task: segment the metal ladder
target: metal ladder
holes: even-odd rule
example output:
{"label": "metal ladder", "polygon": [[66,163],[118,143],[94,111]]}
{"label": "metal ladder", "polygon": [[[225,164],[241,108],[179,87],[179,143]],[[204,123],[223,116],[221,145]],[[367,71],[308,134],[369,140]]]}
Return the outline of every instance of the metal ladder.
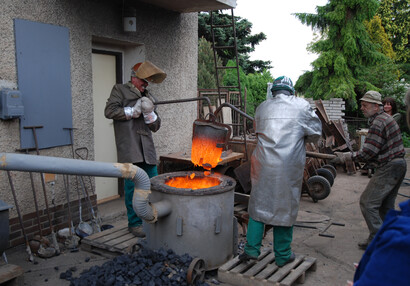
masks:
{"label": "metal ladder", "polygon": [[[239,61],[237,47],[237,42],[235,20],[233,9],[229,9],[231,10],[231,22],[224,24],[214,24],[214,13],[212,10],[210,13],[210,19],[212,39],[212,45],[214,57],[214,63],[216,74],[216,78],[218,93],[218,97],[219,105],[223,104],[222,103],[222,95],[221,97],[222,90],[237,91],[238,93],[238,98],[231,104],[245,113],[246,113],[246,87],[245,90],[244,96],[242,99],[242,93],[240,80],[239,65]],[[242,136],[245,152],[245,161],[249,160],[248,159],[247,153],[246,134],[247,128],[246,123],[246,119],[238,113],[233,110],[232,123],[232,130],[234,136]],[[234,41],[234,44],[232,45],[217,46],[215,40],[215,29],[232,29]],[[217,59],[217,54],[218,50],[233,50],[235,57],[236,65],[231,67],[223,66],[218,66]],[[220,70],[226,70],[229,69],[235,69],[237,77],[237,85],[227,86],[222,85],[219,78]],[[218,17],[221,14],[215,13]],[[242,126],[242,132],[240,131]],[[223,116],[222,119],[223,122]]]}

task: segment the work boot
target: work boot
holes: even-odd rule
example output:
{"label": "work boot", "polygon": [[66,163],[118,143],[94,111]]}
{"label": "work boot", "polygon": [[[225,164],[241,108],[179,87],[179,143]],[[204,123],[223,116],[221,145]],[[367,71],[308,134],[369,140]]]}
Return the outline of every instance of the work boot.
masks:
{"label": "work boot", "polygon": [[142,225],[138,225],[140,226],[131,227],[127,228],[129,229],[129,233],[130,231],[134,236],[143,238],[144,237],[146,236],[143,230],[143,229]]}
{"label": "work boot", "polygon": [[258,257],[251,256],[249,255],[245,252],[241,253],[243,254],[240,254],[238,258],[240,262],[246,262],[250,260],[257,260]]}
{"label": "work boot", "polygon": [[284,264],[280,265],[276,263],[278,265],[276,266],[283,267],[285,265],[290,263],[294,261],[295,259],[295,254],[292,252],[289,258]]}
{"label": "work boot", "polygon": [[365,240],[358,243],[358,245],[359,249],[364,250],[366,250],[368,246],[370,243],[369,239],[365,239]]}

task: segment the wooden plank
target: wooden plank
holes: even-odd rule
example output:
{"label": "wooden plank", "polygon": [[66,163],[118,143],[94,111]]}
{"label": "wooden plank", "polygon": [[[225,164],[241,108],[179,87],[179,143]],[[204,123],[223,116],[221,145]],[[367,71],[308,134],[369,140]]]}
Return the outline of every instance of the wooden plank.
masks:
{"label": "wooden plank", "polygon": [[125,235],[119,237],[106,242],[107,245],[111,246],[116,245],[120,243],[122,243],[126,241],[135,237],[132,233],[129,233]]}
{"label": "wooden plank", "polygon": [[97,239],[93,239],[92,241],[100,243],[103,243],[108,241],[119,237],[124,235],[129,234],[129,233],[128,229],[124,229],[120,230],[116,231],[118,232],[114,232],[98,238]]}
{"label": "wooden plank", "polygon": [[224,271],[228,271],[240,263],[239,258],[239,256],[234,257],[232,260],[230,260],[224,264],[220,267],[219,266],[219,270]]}
{"label": "wooden plank", "polygon": [[290,263],[285,265],[278,270],[275,274],[268,278],[268,281],[274,282],[278,282],[281,280],[292,271],[293,268],[301,263],[304,258],[304,256],[302,255],[297,255],[294,261]]}
{"label": "wooden plank", "polygon": [[300,283],[304,283],[305,276],[305,272],[310,269],[313,270],[315,269],[311,269],[316,263],[316,258],[308,257],[303,261],[304,262],[300,265],[289,274],[286,278],[281,281],[281,285],[289,286],[293,284],[296,280]]}
{"label": "wooden plank", "polygon": [[[303,255],[296,255],[296,260],[282,267],[278,267],[275,262],[274,252],[268,250],[256,263],[252,262],[240,263],[237,257],[229,261],[218,269],[218,279],[219,281],[233,285],[242,286],[246,286],[250,285],[255,286],[263,286],[272,285],[276,286],[280,285],[289,286],[294,285],[294,283],[304,283],[306,272],[308,270],[314,271],[316,268],[316,258],[310,257],[306,257]],[[241,271],[246,268],[245,272]]]}
{"label": "wooden plank", "polygon": [[17,265],[10,264],[7,264],[0,266],[0,284],[11,280],[16,278],[22,275],[24,272],[23,268]]}
{"label": "wooden plank", "polygon": [[268,264],[266,268],[264,269],[259,273],[255,276],[255,279],[261,279],[266,280],[266,278],[270,276],[273,273],[279,268],[275,263],[271,263],[273,264]]}
{"label": "wooden plank", "polygon": [[133,238],[119,244],[115,245],[115,249],[120,250],[118,251],[125,252],[123,251],[127,252],[127,253],[131,251],[127,249],[132,247],[137,244],[140,238],[134,236]]}
{"label": "wooden plank", "polygon": [[113,228],[94,234],[83,239],[81,246],[83,250],[101,255],[110,258],[115,257],[121,254],[130,253],[134,248],[138,241],[138,238],[128,231],[128,222],[125,220],[113,223]]}
{"label": "wooden plank", "polygon": [[241,273],[247,270],[251,267],[257,263],[257,260],[250,260],[246,262],[243,262],[232,269],[230,271],[234,273]]}
{"label": "wooden plank", "polygon": [[120,229],[126,228],[128,227],[128,223],[125,219],[125,221],[121,221],[116,223],[117,224],[113,224],[114,227],[100,232],[98,232],[84,238],[83,240],[92,240],[106,235],[112,233],[116,232]]}
{"label": "wooden plank", "polygon": [[250,277],[255,275],[264,269],[266,266],[274,261],[275,257],[274,253],[271,253],[253,267],[244,273],[243,274],[244,276],[248,276]]}

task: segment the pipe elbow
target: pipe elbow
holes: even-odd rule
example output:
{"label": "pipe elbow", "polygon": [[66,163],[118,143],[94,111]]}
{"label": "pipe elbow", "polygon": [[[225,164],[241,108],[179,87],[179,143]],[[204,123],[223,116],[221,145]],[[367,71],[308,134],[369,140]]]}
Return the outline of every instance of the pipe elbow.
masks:
{"label": "pipe elbow", "polygon": [[149,203],[149,196],[151,193],[150,186],[151,188],[150,180],[146,172],[140,168],[134,166],[137,170],[134,177],[132,179],[135,185],[132,204],[136,215],[148,223],[154,223],[161,217],[168,215],[171,211],[172,207],[170,202],[165,200],[153,203]]}

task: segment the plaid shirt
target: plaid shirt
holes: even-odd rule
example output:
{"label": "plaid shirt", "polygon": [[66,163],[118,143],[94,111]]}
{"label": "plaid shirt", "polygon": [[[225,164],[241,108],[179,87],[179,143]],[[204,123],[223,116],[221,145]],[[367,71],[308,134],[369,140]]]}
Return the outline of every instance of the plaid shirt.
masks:
{"label": "plaid shirt", "polygon": [[355,152],[353,152],[352,159],[356,161],[376,161],[379,165],[383,165],[396,158],[402,158],[405,156],[405,152],[399,127],[393,117],[382,111],[380,111],[370,118],[370,127],[363,146],[362,150]]}

